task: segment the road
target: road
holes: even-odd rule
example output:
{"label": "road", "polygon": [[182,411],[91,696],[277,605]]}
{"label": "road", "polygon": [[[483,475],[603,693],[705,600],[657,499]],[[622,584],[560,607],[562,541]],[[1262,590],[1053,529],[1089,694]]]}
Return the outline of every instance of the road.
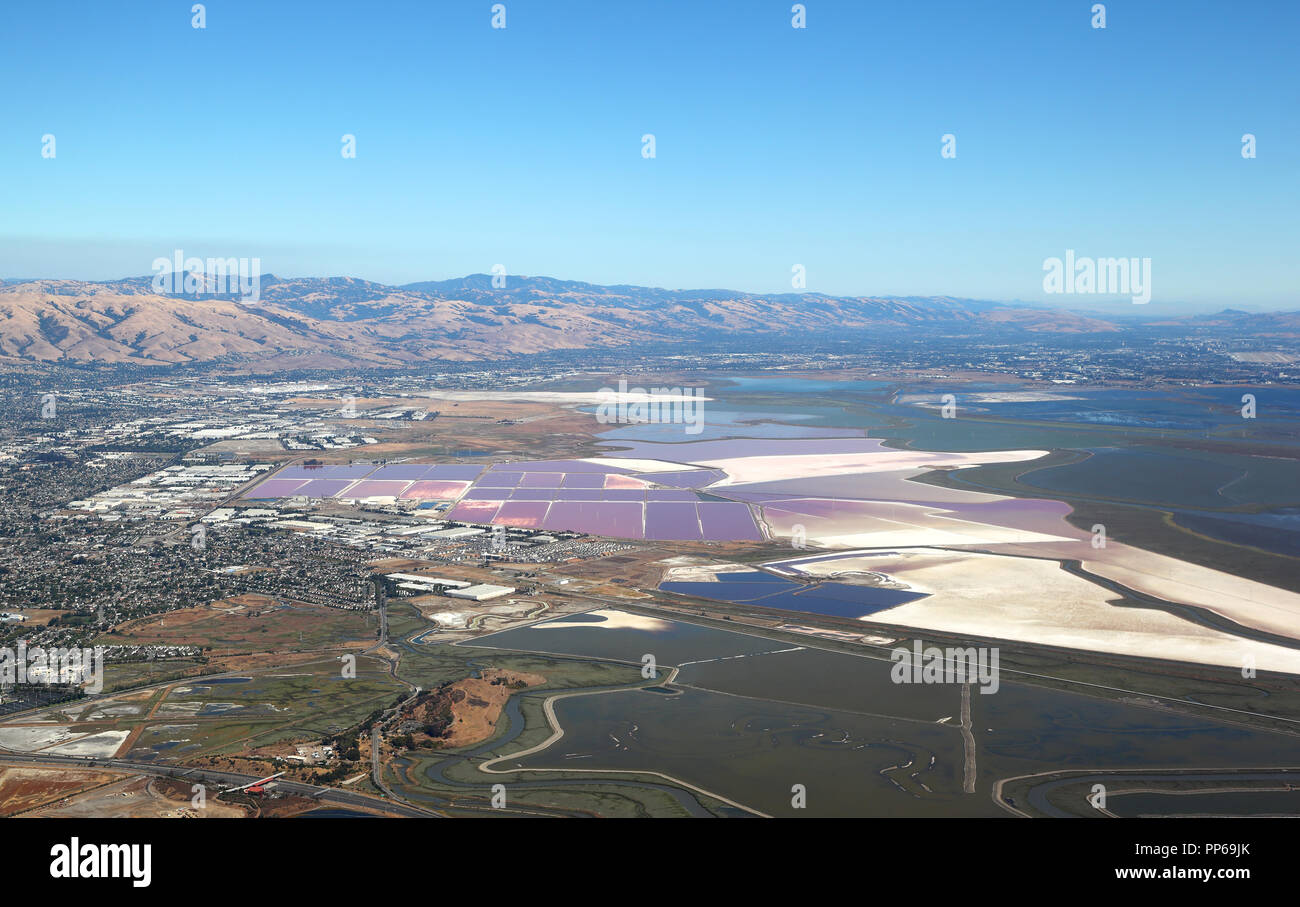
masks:
{"label": "road", "polygon": [[379,631],[378,640],[374,646],[366,650],[363,654],[373,654],[384,659],[388,665],[388,672],[391,677],[412,690],[410,695],[392,708],[385,710],[373,724],[371,730],[371,775],[374,785],[393,801],[411,805],[388,787],[382,777],[382,731],[385,725],[399,715],[401,709],[420,694],[421,688],[412,684],[398,676],[397,671],[400,654],[390,654],[385,651],[388,641],[388,622],[386,596],[383,592],[377,589],[376,594],[378,602]]}
{"label": "road", "polygon": [[976,744],[972,729],[971,706],[971,686],[968,682],[962,685],[961,700],[961,713],[960,727],[963,740],[964,755],[963,788],[963,793],[974,793],[977,769],[976,760]]}
{"label": "road", "polygon": [[[245,785],[260,780],[259,776],[233,772],[207,769],[189,769],[179,766],[133,762],[117,759],[95,759],[34,754],[0,753],[0,765],[57,765],[82,768],[108,768],[158,777],[173,777],[207,785],[219,786],[223,789]],[[349,807],[372,809],[412,818],[441,817],[437,813],[403,802],[391,802],[353,791],[292,781],[276,779],[276,790],[312,798],[323,804],[345,808]]]}

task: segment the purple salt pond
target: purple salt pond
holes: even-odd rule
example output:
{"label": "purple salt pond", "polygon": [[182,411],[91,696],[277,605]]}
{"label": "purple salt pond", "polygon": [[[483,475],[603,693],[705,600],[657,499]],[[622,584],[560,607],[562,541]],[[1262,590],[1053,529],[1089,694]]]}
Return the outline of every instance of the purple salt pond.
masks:
{"label": "purple salt pond", "polygon": [[276,478],[335,479],[341,479],[345,478],[356,479],[363,478],[375,470],[377,466],[370,464],[337,464],[335,465],[321,465],[309,466],[299,465],[287,467],[276,474]]}
{"label": "purple salt pond", "polygon": [[689,540],[701,538],[701,532],[694,503],[655,502],[647,504],[645,518],[645,538],[653,540]]}
{"label": "purple salt pond", "polygon": [[263,482],[243,495],[247,499],[270,499],[290,496],[300,487],[307,484],[307,480],[298,478],[273,478]]}
{"label": "purple salt pond", "polygon": [[500,507],[502,502],[498,501],[468,501],[463,499],[446,514],[448,519],[457,521],[477,523],[490,523]]}
{"label": "purple salt pond", "polygon": [[493,523],[522,528],[540,528],[543,524],[550,506],[549,502],[511,501],[502,504],[492,521]]}
{"label": "purple salt pond", "polygon": [[604,488],[604,474],[581,473],[566,474],[563,485],[564,488]]}
{"label": "purple salt pond", "polygon": [[763,537],[747,506],[740,503],[701,502],[696,505],[704,540],[761,541]]}
{"label": "purple salt pond", "polygon": [[938,504],[928,504],[917,502],[961,519],[1064,537],[1077,537],[1082,531],[1071,526],[1066,519],[1073,509],[1069,504],[1061,501],[1042,499],[1023,498],[989,502],[945,502]]}
{"label": "purple salt pond", "polygon": [[564,473],[558,472],[526,472],[519,483],[520,487],[531,488],[559,488],[564,478]]}
{"label": "purple salt pond", "polygon": [[481,477],[475,484],[475,488],[512,488],[518,485],[523,474],[518,472],[489,472]]}
{"label": "purple salt pond", "polygon": [[693,502],[697,500],[697,496],[694,492],[689,490],[669,489],[650,489],[645,493],[647,501]]}
{"label": "purple salt pond", "polygon": [[582,502],[556,501],[551,504],[544,523],[544,528],[552,530],[571,530],[596,535],[627,538],[643,538],[642,505],[635,503],[609,502]]}
{"label": "purple salt pond", "polygon": [[482,465],[468,464],[438,464],[429,467],[427,472],[421,477],[425,479],[448,480],[473,480],[483,471]]}
{"label": "purple salt pond", "polygon": [[521,486],[513,490],[509,496],[511,500],[518,501],[549,501],[554,498],[555,490],[547,488],[525,488]]}
{"label": "purple salt pond", "polygon": [[411,484],[400,496],[405,499],[432,500],[443,500],[454,499],[462,495],[468,486],[466,482],[422,480]]}
{"label": "purple salt pond", "polygon": [[607,501],[633,501],[640,502],[646,500],[646,493],[644,490],[622,489],[606,489],[600,493],[600,499]]}
{"label": "purple salt pond", "polygon": [[424,478],[429,468],[427,464],[395,464],[381,467],[366,477],[372,480],[414,480]]}
{"label": "purple salt pond", "polygon": [[324,498],[333,497],[341,492],[353,483],[353,479],[316,479],[307,482],[306,484],[295,490],[294,495],[305,495],[309,497]]}
{"label": "purple salt pond", "polygon": [[[1057,500],[1028,499],[985,502],[949,501],[899,482],[897,472],[836,475],[739,485],[716,489],[721,500],[701,501],[694,491],[726,477],[720,468],[683,466],[667,472],[650,473],[571,460],[500,463],[487,468],[472,464],[424,464],[292,466],[271,477],[246,494],[246,498],[263,499],[295,495],[363,497],[397,495],[414,499],[452,499],[473,479],[474,484],[447,516],[453,520],[572,531],[617,538],[760,541],[764,536],[746,501],[767,508],[766,517],[781,534],[796,524],[823,523],[864,529],[878,527],[896,519],[910,524],[909,504],[962,519],[1060,534],[1061,520],[1071,509]],[[663,459],[681,464],[685,450],[698,459],[772,455],[860,453],[882,450],[878,439],[746,439],[660,444],[642,441],[610,456]],[[664,487],[641,488],[641,481]]]}
{"label": "purple salt pond", "polygon": [[383,481],[371,479],[365,479],[357,483],[347,490],[347,497],[352,498],[359,498],[377,496],[397,496],[411,483],[407,481]]}
{"label": "purple salt pond", "polygon": [[1037,518],[1050,520],[1049,525],[1055,525],[1059,529],[1059,521],[1069,515],[1073,509],[1067,502],[1043,499],[1019,498],[992,502],[952,503],[945,502],[942,506],[946,510],[950,510],[972,519],[984,519],[990,522],[1001,522],[1013,518]]}
{"label": "purple salt pond", "polygon": [[[762,502],[763,506],[785,511],[825,518],[858,515],[865,517],[887,515],[887,504],[867,501],[842,500],[822,498],[783,498],[776,500],[766,500]],[[938,507],[930,503],[930,507]]]}
{"label": "purple salt pond", "polygon": [[725,473],[718,469],[693,469],[680,471],[640,474],[639,477],[660,485],[679,488],[695,488],[702,487],[725,478]]}
{"label": "purple salt pond", "polygon": [[558,501],[602,501],[604,492],[601,488],[562,488],[551,491],[551,499]]}

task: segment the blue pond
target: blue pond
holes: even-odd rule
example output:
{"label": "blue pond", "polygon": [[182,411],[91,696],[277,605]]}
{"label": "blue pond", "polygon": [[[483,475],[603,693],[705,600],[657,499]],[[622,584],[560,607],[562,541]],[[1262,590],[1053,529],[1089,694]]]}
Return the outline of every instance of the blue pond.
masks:
{"label": "blue pond", "polygon": [[1300,508],[1285,508],[1274,511],[1254,514],[1187,511],[1175,511],[1173,518],[1175,523],[1188,529],[1236,544],[1244,545],[1293,557],[1300,556]]}
{"label": "blue pond", "polygon": [[750,604],[788,611],[839,617],[858,618],[924,597],[922,593],[830,582],[804,584],[760,571],[747,571],[724,574],[725,578],[715,582],[665,582],[658,587],[661,591],[740,604]]}
{"label": "blue pond", "polygon": [[[1207,431],[1225,423],[1239,424],[1243,393],[1250,393],[1256,396],[1259,422],[1291,421],[1300,416],[1300,389],[1279,387],[1243,387],[1226,388],[1198,388],[1194,390],[1162,391],[1102,390],[1066,390],[1059,399],[1027,402],[979,403],[974,405],[997,415],[1053,422],[1080,423],[1121,428],[1138,428]],[[970,393],[975,389],[967,385],[965,392]]]}

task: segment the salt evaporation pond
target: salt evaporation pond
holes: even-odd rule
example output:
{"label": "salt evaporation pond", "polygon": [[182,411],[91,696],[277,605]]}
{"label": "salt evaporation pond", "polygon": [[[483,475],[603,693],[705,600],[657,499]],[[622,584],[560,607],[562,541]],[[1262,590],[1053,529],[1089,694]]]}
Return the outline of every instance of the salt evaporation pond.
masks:
{"label": "salt evaporation pond", "polygon": [[738,571],[719,575],[718,581],[693,582],[670,581],[659,584],[660,591],[740,604],[750,604],[782,610],[856,619],[924,597],[923,593],[834,582],[804,584],[761,571]]}

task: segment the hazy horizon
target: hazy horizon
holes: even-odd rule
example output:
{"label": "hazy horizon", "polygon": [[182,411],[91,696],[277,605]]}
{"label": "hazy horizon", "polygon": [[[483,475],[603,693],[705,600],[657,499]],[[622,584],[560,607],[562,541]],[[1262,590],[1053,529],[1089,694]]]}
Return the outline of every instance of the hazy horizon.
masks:
{"label": "hazy horizon", "polygon": [[[635,7],[587,2],[509,3],[505,28],[493,28],[489,3],[438,8],[398,3],[364,13],[341,1],[270,6],[234,1],[208,5],[203,29],[192,27],[190,7],[85,5],[71,18],[57,5],[11,8],[4,15],[12,41],[0,72],[28,89],[0,100],[9,129],[0,160],[10,178],[1,201],[0,273],[100,280],[148,272],[151,260],[179,248],[199,257],[259,257],[272,273],[357,275],[393,286],[462,272],[559,273],[594,283],[790,292],[793,267],[803,266],[807,290],[833,295],[948,296],[1061,304],[1043,290],[1043,262],[1072,248],[1079,256],[1151,259],[1152,305],[1183,311],[1295,307],[1299,146],[1292,88],[1300,69],[1288,43],[1300,24],[1300,6],[1276,2],[1226,11],[1206,2],[1160,8],[1110,4],[1105,28],[1093,28],[1088,4],[1009,3],[996,11],[949,1],[880,8],[829,2],[807,4],[806,28],[793,28],[790,3]],[[1089,307],[1121,308],[1128,299],[1096,295]],[[1245,134],[1255,136],[1257,157],[1242,156]]]}
{"label": "hazy horizon", "polygon": [[[1152,314],[1187,315],[1210,314],[1232,309],[1255,313],[1286,312],[1300,310],[1300,302],[1275,306],[1236,302],[1205,301],[1197,303],[1175,300],[1154,300],[1150,303],[1136,306],[1128,298],[1111,299],[1095,296],[1069,296],[1059,302],[1054,300],[998,299],[959,293],[910,294],[866,292],[829,293],[814,289],[761,291],[721,285],[676,287],[616,281],[608,283],[551,274],[509,274],[506,278],[541,279],[598,286],[627,286],[681,293],[700,292],[734,292],[738,294],[760,296],[799,295],[803,294],[836,298],[918,299],[942,297],[1012,306],[1068,310],[1073,312],[1104,314],[1109,317],[1141,317]],[[388,287],[400,288],[427,282],[443,282],[491,275],[482,271],[423,278],[396,283],[357,274],[284,274],[263,267],[260,277],[274,277],[281,280],[318,280],[353,279]],[[98,278],[78,278],[62,276],[18,276],[0,275],[0,280],[13,284],[46,280],[74,280],[90,283],[112,283],[120,281],[152,278],[151,273]]]}

